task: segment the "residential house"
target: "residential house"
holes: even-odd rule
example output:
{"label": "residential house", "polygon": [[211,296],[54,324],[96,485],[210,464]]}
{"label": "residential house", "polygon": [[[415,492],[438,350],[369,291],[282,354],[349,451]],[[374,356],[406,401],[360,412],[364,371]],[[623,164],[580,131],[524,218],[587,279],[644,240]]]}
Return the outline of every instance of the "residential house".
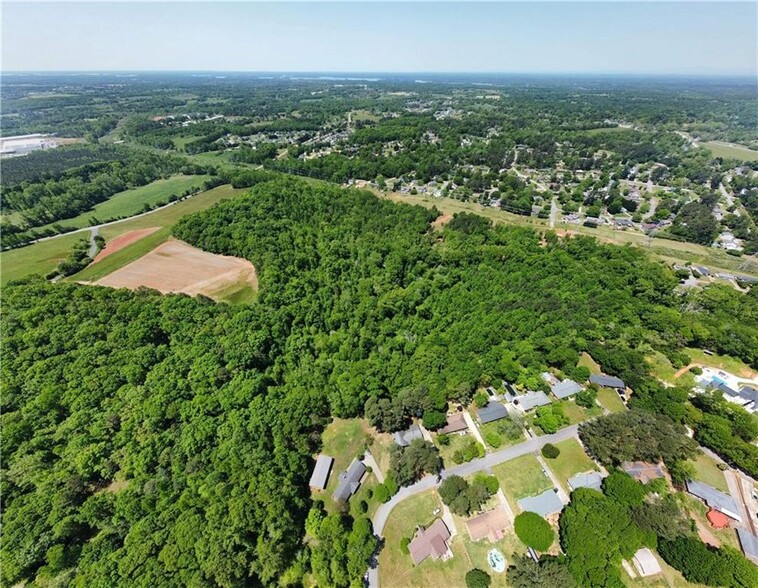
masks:
{"label": "residential house", "polygon": [[566,399],[576,394],[582,390],[581,385],[569,379],[567,379],[551,386],[552,393],[559,399]]}
{"label": "residential house", "polygon": [[508,412],[504,405],[498,402],[489,402],[485,407],[478,409],[477,414],[479,421],[483,424],[499,420],[508,416]]}
{"label": "residential house", "polygon": [[439,434],[448,434],[467,430],[468,426],[463,414],[459,412],[448,415],[447,420],[447,424],[436,432]]}
{"label": "residential house", "polygon": [[508,517],[503,509],[499,507],[474,517],[465,522],[469,534],[472,541],[478,541],[487,537],[492,543],[502,538],[509,525]]}
{"label": "residential house", "polygon": [[592,374],[589,378],[590,383],[594,383],[601,387],[617,389],[625,389],[625,383],[619,378],[602,374]]}
{"label": "residential house", "polygon": [[366,466],[359,459],[354,459],[346,471],[340,474],[339,480],[339,484],[332,496],[335,501],[339,501],[346,502],[359,488],[364,475],[366,471]]}
{"label": "residential house", "polygon": [[309,484],[312,491],[321,491],[325,489],[328,482],[328,478],[335,458],[325,455],[318,455],[316,462]]}
{"label": "residential house", "polygon": [[433,560],[446,560],[452,557],[452,552],[449,547],[448,542],[451,536],[450,532],[442,519],[437,519],[427,530],[419,527],[413,539],[408,546],[411,558],[416,566],[430,556]]}
{"label": "residential house", "polygon": [[597,471],[590,471],[588,472],[580,473],[568,479],[568,484],[571,490],[573,491],[579,488],[590,488],[601,491],[603,478],[602,474]]}
{"label": "residential house", "polygon": [[393,437],[396,444],[402,447],[407,447],[414,439],[423,439],[423,435],[420,426],[417,424],[413,424],[407,429],[403,431],[394,432]]}
{"label": "residential house", "polygon": [[715,509],[710,509],[706,514],[706,518],[713,527],[719,529],[728,528],[730,525],[730,520],[728,516]]}
{"label": "residential house", "polygon": [[643,483],[647,483],[653,479],[665,477],[665,473],[662,465],[639,461],[633,462],[623,462],[620,468],[634,479]]}
{"label": "residential house", "polygon": [[737,505],[731,496],[722,492],[703,482],[692,480],[686,482],[687,491],[691,494],[703,500],[711,508],[735,520],[742,521]]}
{"label": "residential house", "polygon": [[516,396],[512,399],[512,403],[523,411],[525,412],[534,408],[550,404],[550,400],[544,392],[540,391],[528,391],[527,393]]}
{"label": "residential house", "polygon": [[524,498],[519,500],[519,504],[524,511],[534,512],[544,517],[563,511],[564,506],[554,489],[550,489],[537,496]]}

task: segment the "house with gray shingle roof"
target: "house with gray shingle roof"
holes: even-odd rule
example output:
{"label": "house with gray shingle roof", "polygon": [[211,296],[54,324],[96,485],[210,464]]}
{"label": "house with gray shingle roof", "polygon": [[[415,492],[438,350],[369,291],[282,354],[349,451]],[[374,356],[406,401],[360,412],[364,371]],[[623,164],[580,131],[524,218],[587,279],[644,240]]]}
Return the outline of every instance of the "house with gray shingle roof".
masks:
{"label": "house with gray shingle roof", "polygon": [[591,488],[601,492],[603,477],[599,471],[591,471],[589,472],[580,473],[568,479],[568,485],[572,491],[581,488]]}
{"label": "house with gray shingle roof", "polygon": [[319,491],[324,490],[327,484],[329,475],[335,458],[325,455],[319,455],[316,462],[309,484],[310,488],[315,491]]}
{"label": "house with gray shingle roof", "polygon": [[625,383],[619,378],[602,374],[592,374],[589,378],[590,382],[606,388],[623,389],[625,388]]}
{"label": "house with gray shingle roof", "polygon": [[479,421],[483,424],[499,420],[508,416],[508,412],[504,405],[498,402],[489,402],[486,406],[477,410],[477,414]]}
{"label": "house with gray shingle roof", "polygon": [[347,501],[359,488],[363,477],[366,471],[366,466],[359,459],[354,459],[346,471],[340,474],[339,479],[339,484],[332,496],[335,501]]}
{"label": "house with gray shingle roof", "polygon": [[744,555],[754,563],[758,564],[758,537],[757,537],[745,529],[741,528],[737,528],[738,536]]}
{"label": "house with gray shingle roof", "polygon": [[563,511],[564,506],[554,489],[549,489],[539,495],[518,500],[519,504],[524,511],[534,512],[543,517]]}
{"label": "house with gray shingle roof", "polygon": [[567,379],[551,386],[552,393],[559,399],[566,399],[576,394],[582,390],[582,387],[577,383],[571,380]]}
{"label": "house with gray shingle roof", "polygon": [[396,444],[402,447],[407,447],[414,439],[423,439],[423,435],[421,429],[418,424],[413,424],[407,429],[403,431],[394,432],[393,437]]}
{"label": "house with gray shingle roof", "polygon": [[528,391],[527,393],[514,397],[512,401],[514,405],[519,407],[522,411],[527,411],[537,407],[550,404],[550,401],[546,394],[542,391]]}

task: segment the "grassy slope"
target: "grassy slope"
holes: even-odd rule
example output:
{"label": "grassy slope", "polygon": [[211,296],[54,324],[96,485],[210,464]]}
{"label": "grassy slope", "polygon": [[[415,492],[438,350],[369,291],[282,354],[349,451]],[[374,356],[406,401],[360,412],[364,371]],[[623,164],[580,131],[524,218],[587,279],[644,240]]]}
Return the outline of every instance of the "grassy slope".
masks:
{"label": "grassy slope", "polygon": [[728,143],[720,141],[708,141],[700,144],[712,153],[714,157],[721,157],[725,159],[732,159],[740,161],[758,161],[758,151],[753,150],[743,146]]}
{"label": "grassy slope", "polygon": [[[83,237],[89,238],[87,231],[77,234],[61,236],[53,239],[10,251],[0,253],[0,266],[2,270],[2,283],[33,274],[45,274],[54,269],[57,264],[67,257],[74,243]],[[183,216],[206,209],[221,201],[235,196],[243,192],[228,185],[218,187],[176,204],[144,216],[110,225],[102,228],[100,233],[107,241],[131,230],[153,227],[171,227]],[[80,279],[78,275],[73,279]]]}

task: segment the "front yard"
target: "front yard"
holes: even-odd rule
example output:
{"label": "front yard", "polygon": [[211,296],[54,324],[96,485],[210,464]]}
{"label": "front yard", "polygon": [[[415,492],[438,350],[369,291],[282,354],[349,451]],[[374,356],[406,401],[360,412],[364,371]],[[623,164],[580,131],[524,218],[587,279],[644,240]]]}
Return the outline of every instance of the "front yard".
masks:
{"label": "front yard", "polygon": [[521,498],[537,495],[553,487],[550,478],[544,473],[541,465],[534,455],[524,455],[494,467],[493,472],[498,479],[503,490],[514,512],[520,512],[520,508],[517,501]]}

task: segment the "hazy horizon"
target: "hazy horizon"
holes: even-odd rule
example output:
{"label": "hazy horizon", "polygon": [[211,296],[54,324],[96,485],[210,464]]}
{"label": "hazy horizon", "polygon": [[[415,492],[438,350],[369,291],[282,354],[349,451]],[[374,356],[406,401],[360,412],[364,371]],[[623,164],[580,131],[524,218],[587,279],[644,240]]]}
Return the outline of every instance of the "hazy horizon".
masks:
{"label": "hazy horizon", "polygon": [[756,20],[758,9],[755,3],[484,3],[131,3],[4,3],[2,72],[169,72],[469,74],[538,75],[748,76],[756,75]]}

